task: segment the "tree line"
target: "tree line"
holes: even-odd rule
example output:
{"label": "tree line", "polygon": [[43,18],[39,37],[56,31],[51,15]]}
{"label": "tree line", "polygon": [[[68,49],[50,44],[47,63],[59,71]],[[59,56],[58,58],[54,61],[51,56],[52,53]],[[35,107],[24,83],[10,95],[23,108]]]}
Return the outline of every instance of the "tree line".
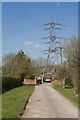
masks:
{"label": "tree line", "polygon": [[9,76],[15,76],[16,78],[16,76],[20,77],[21,75],[26,76],[28,77],[26,78],[34,78],[36,73],[33,66],[29,57],[24,54],[23,50],[21,50],[16,54],[12,54],[12,53],[8,55],[5,55],[3,59],[3,64],[2,68],[3,74],[4,76],[8,75]]}
{"label": "tree line", "polygon": [[71,39],[66,42],[65,43],[63,46],[63,55],[65,59],[65,60],[62,65],[58,65],[57,67],[57,71],[56,75],[60,78],[65,79],[65,83],[68,87],[72,87],[73,88],[75,93],[78,94],[79,90],[78,87],[79,89],[79,81],[80,83],[79,76],[79,71],[78,73],[79,69],[79,61],[80,59],[78,47],[78,38],[75,36],[74,35]]}
{"label": "tree line", "polygon": [[[63,61],[62,65],[58,64],[59,65],[49,66],[49,70],[53,70],[54,71],[53,74],[58,79],[65,79],[65,83],[68,87],[72,87],[74,89],[75,93],[78,93],[79,89],[78,90],[79,86],[79,82],[80,84],[79,77],[79,65],[80,67],[79,63],[80,59],[78,47],[78,38],[75,36],[72,37],[68,40],[63,43],[63,56],[65,60]],[[3,76],[12,76],[16,77],[16,76],[21,78],[23,81],[24,76],[26,76],[31,79],[35,77],[36,76],[41,75],[44,71],[46,60],[46,59],[41,57],[36,60],[34,60],[24,54],[23,50],[20,50],[17,54],[13,54],[5,55],[3,59],[3,61],[2,72]]]}

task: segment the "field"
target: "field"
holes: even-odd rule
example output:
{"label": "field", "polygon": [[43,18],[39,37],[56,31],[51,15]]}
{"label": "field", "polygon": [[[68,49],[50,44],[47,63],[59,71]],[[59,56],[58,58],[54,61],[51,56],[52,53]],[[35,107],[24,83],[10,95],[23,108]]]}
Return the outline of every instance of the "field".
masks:
{"label": "field", "polygon": [[29,96],[30,96],[34,89],[34,85],[23,85],[23,86],[13,89],[7,92],[2,95],[2,102],[3,100],[2,107],[2,117],[5,118],[18,118],[20,114],[20,112],[21,114],[24,108],[25,103]]}

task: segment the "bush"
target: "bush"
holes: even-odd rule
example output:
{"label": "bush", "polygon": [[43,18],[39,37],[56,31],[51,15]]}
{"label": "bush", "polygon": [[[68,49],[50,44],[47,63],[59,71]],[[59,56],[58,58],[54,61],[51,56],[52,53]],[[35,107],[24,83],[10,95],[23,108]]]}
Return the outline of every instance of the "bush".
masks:
{"label": "bush", "polygon": [[31,79],[35,79],[35,75],[31,75],[30,78]]}
{"label": "bush", "polygon": [[19,78],[17,78],[10,76],[2,76],[2,91],[3,93],[13,88],[15,88],[22,85],[22,83]]}
{"label": "bush", "polygon": [[66,77],[65,80],[65,84],[68,88],[72,88],[73,86],[72,81],[70,77]]}

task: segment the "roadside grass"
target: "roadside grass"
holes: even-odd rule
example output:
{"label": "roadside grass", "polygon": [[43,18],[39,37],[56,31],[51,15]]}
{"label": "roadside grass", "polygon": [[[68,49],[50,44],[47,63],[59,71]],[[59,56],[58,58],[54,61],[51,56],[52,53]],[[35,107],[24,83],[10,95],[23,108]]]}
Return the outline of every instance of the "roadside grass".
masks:
{"label": "roadside grass", "polygon": [[13,89],[7,92],[2,95],[2,118],[18,118],[20,114],[20,112],[21,114],[24,108],[25,103],[28,98],[34,90],[35,86],[34,88],[34,85],[23,85],[23,86]]}
{"label": "roadside grass", "polygon": [[0,94],[0,120],[1,120],[2,116],[2,96]]}
{"label": "roadside grass", "polygon": [[78,101],[78,96],[77,95],[73,95],[73,89],[65,88],[63,88],[59,85],[55,86],[54,89],[55,89],[65,97],[69,99],[74,105],[78,106],[79,103],[80,105],[80,101]]}

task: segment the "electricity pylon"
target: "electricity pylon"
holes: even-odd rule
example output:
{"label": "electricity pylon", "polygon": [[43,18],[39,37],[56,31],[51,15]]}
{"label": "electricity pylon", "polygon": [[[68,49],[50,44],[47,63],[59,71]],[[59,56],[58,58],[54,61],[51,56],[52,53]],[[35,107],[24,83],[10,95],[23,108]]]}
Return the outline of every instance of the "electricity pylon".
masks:
{"label": "electricity pylon", "polygon": [[62,65],[62,48],[60,47],[55,46],[57,41],[55,40],[59,39],[63,39],[60,37],[56,36],[56,30],[61,30],[61,28],[56,27],[59,26],[60,26],[63,25],[55,22],[50,22],[46,24],[43,25],[48,26],[50,27],[44,29],[46,30],[50,30],[50,36],[49,36],[42,39],[49,39],[49,41],[45,43],[48,44],[49,44],[49,48],[43,52],[48,52],[44,54],[47,54],[47,60],[45,68],[45,71],[48,65],[49,65],[52,58],[50,58],[51,55],[55,53],[57,53],[57,49],[59,48],[60,49],[61,63]]}

